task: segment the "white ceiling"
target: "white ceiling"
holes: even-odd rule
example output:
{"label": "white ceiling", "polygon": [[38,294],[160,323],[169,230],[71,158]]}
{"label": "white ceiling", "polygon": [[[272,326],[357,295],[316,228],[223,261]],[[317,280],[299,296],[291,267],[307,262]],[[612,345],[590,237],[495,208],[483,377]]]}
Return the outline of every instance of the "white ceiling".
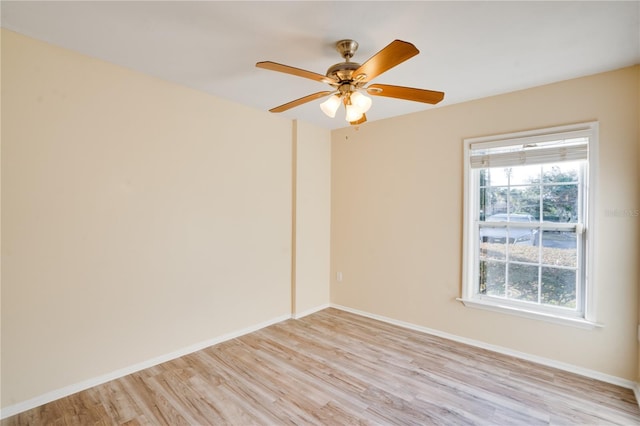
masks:
{"label": "white ceiling", "polygon": [[[343,60],[333,48],[338,39],[349,38],[359,41],[360,47],[353,60],[361,63],[395,39],[412,42],[422,53],[377,78],[372,82],[445,91],[445,100],[438,105],[446,105],[610,70],[640,63],[640,2],[544,1],[518,2],[344,1],[253,2],[187,1],[76,1],[62,2],[2,1],[0,7],[2,27],[73,50],[265,111],[280,104],[329,88],[321,83],[285,74],[255,68],[256,61],[269,60],[323,74],[329,66]],[[377,97],[368,115],[370,121],[433,108],[427,104]],[[326,128],[346,127],[343,113],[330,120],[320,111],[317,100],[283,113],[286,117],[304,120]]]}

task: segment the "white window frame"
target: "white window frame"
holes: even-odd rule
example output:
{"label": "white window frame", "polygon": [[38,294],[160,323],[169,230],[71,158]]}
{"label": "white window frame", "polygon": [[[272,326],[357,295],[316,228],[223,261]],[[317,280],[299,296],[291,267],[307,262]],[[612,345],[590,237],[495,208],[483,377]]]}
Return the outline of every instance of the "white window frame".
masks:
{"label": "white window frame", "polygon": [[[586,328],[602,327],[595,318],[595,288],[593,280],[595,272],[594,252],[595,228],[595,206],[598,147],[598,121],[575,124],[528,131],[474,138],[464,139],[464,204],[463,237],[463,273],[462,294],[458,299],[466,306],[522,316],[529,318]],[[584,239],[582,258],[584,265],[582,269],[582,288],[585,292],[577,302],[580,306],[579,313],[564,313],[547,309],[542,306],[513,303],[484,297],[478,292],[478,258],[477,258],[479,239],[477,232],[478,183],[471,165],[471,146],[492,147],[567,139],[575,135],[588,136],[587,172],[585,176],[583,208],[583,223],[576,225],[557,223],[548,224],[552,228],[559,228],[563,226],[574,226],[579,239]],[[547,225],[542,223],[542,230]]]}

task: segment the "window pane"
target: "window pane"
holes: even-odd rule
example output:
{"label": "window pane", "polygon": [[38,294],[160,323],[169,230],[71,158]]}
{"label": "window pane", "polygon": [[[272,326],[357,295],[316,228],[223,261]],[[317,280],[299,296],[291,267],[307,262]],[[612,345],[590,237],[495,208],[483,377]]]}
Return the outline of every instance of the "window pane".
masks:
{"label": "window pane", "polygon": [[506,264],[502,262],[480,261],[480,268],[479,293],[499,297],[505,297],[505,270]]}
{"label": "window pane", "polygon": [[506,260],[506,246],[504,240],[502,243],[498,242],[496,243],[484,242],[480,241],[480,260]]}
{"label": "window pane", "polygon": [[487,186],[503,186],[508,185],[509,180],[510,168],[487,168],[485,173],[486,182],[485,180]]}
{"label": "window pane", "polygon": [[507,193],[508,191],[506,187],[489,187],[481,189],[480,194],[480,215],[479,220],[483,221],[496,214],[507,213]]}
{"label": "window pane", "polygon": [[543,220],[549,222],[569,222],[574,223],[578,222],[578,188],[577,184],[566,184],[562,185],[547,185],[543,186]]}
{"label": "window pane", "polygon": [[579,173],[581,165],[581,162],[576,161],[574,162],[564,162],[544,165],[542,169],[543,183],[560,183],[558,182],[566,183],[571,182],[576,184],[579,180]]}
{"label": "window pane", "polygon": [[542,267],[542,303],[546,304],[571,308],[576,308],[576,291],[577,283],[575,270],[546,267]]}
{"label": "window pane", "polygon": [[527,222],[538,221],[540,214],[540,186],[522,186],[515,188],[511,188],[509,192],[509,207],[510,221]]}
{"label": "window pane", "polygon": [[516,243],[509,246],[509,260],[513,261],[539,264],[539,248],[533,245]]}
{"label": "window pane", "polygon": [[572,231],[544,231],[542,237],[542,263],[546,265],[570,267],[577,268],[577,235]]}
{"label": "window pane", "polygon": [[516,264],[510,263],[508,266],[508,298],[533,302],[538,302],[538,266]]}
{"label": "window pane", "polygon": [[[508,242],[508,239],[506,226],[481,226],[479,232],[480,238],[480,242],[491,243],[504,244]],[[491,215],[487,220],[488,223],[501,222],[506,222],[506,215]],[[505,219],[502,219],[503,216],[505,217]]]}
{"label": "window pane", "polygon": [[510,168],[510,185],[526,185],[532,183],[536,183],[540,182],[541,166],[539,165],[531,165],[527,166],[519,166]]}
{"label": "window pane", "polygon": [[528,245],[532,246],[534,243],[534,230],[530,228],[525,228],[507,227],[508,239],[510,244],[523,245]]}
{"label": "window pane", "polygon": [[487,189],[483,187],[480,187],[479,192],[479,203],[478,214],[476,218],[476,220],[484,221],[485,220],[486,210],[487,199],[488,197],[487,193]]}

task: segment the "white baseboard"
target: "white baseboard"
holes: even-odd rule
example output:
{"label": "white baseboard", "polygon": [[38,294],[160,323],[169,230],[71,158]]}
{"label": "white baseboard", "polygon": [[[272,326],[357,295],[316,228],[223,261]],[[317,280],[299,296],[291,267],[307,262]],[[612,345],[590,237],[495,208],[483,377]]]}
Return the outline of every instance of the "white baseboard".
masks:
{"label": "white baseboard", "polygon": [[287,314],[229,333],[198,343],[189,346],[118,370],[55,390],[25,401],[3,408],[0,412],[0,419],[4,419],[22,412],[90,388],[125,376],[209,347],[244,335],[291,318],[291,315]]}
{"label": "white baseboard", "polygon": [[326,303],[328,304],[321,305],[304,311],[299,313],[293,313],[291,317],[294,319],[299,319],[312,314],[314,313],[330,307],[330,303]]}
{"label": "white baseboard", "polygon": [[511,356],[580,375],[633,390],[636,395],[636,400],[639,400],[640,389],[636,382],[607,374],[551,359],[529,354],[522,352],[472,339],[467,338],[394,319],[339,305],[331,304],[331,307],[405,328],[444,338],[450,340],[470,345],[476,347]]}

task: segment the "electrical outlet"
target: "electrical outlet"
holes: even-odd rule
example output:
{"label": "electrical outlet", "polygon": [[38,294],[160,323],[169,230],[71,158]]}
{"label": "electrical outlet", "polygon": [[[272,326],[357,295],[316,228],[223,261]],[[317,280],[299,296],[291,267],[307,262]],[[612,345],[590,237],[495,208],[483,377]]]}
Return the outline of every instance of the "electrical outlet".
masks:
{"label": "electrical outlet", "polygon": [[337,282],[342,282],[343,276],[342,272],[337,272],[336,274],[336,278]]}

